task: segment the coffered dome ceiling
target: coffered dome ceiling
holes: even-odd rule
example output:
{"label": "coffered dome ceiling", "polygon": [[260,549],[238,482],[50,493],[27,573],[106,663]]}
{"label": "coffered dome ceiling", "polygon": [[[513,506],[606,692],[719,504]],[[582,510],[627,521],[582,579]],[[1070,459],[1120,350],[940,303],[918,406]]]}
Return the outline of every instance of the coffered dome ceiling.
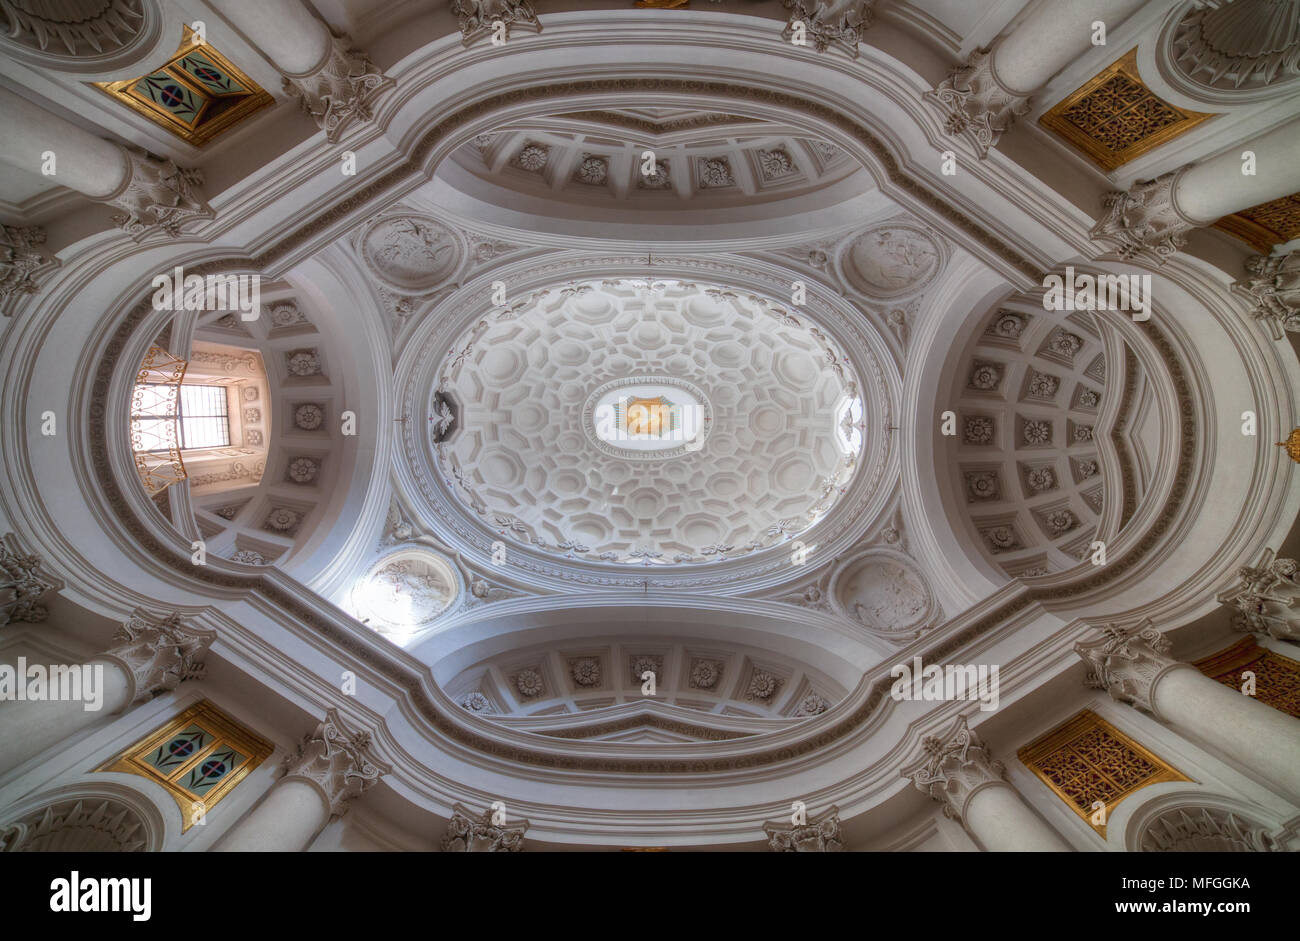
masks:
{"label": "coffered dome ceiling", "polygon": [[697,563],[739,556],[795,538],[829,512],[854,475],[866,423],[854,373],[825,333],[808,320],[735,293],[676,281],[609,280],[578,285],[522,303],[475,327],[469,343],[455,347],[439,369],[441,393],[456,407],[456,424],[436,446],[438,467],[463,505],[504,539],[585,561],[652,564]]}

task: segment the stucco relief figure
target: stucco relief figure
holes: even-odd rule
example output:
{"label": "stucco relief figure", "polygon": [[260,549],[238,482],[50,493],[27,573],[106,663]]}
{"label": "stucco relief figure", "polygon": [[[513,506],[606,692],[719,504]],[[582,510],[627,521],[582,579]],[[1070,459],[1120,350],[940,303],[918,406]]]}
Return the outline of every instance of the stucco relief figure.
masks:
{"label": "stucco relief figure", "polygon": [[454,599],[457,589],[450,571],[436,561],[407,557],[394,560],[382,565],[368,578],[359,601],[362,613],[369,616],[371,627],[401,629],[427,623],[443,612]]}
{"label": "stucco relief figure", "polygon": [[897,294],[921,285],[935,273],[939,262],[938,251],[934,244],[921,233],[903,228],[886,228],[864,234],[854,243],[850,251],[850,264],[862,288],[870,293]]}
{"label": "stucco relief figure", "polygon": [[908,630],[921,623],[929,615],[930,603],[929,593],[916,572],[894,560],[874,560],[861,566],[845,580],[840,592],[846,607],[858,621],[874,629],[892,632]]}
{"label": "stucco relief figure", "polygon": [[365,238],[365,251],[375,269],[395,286],[410,289],[423,289],[439,282],[448,274],[455,263],[456,248],[452,233],[430,221],[408,217],[387,220],[374,227]]}

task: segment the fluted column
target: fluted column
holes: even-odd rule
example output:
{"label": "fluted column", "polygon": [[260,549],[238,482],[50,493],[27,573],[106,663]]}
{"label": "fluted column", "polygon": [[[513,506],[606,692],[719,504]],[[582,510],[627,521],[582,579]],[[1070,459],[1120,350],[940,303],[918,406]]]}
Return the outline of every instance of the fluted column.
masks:
{"label": "fluted column", "polygon": [[[1103,198],[1103,213],[1090,232],[1091,237],[1113,244],[1120,256],[1127,259],[1143,255],[1160,263],[1185,246],[1187,231],[1215,222],[1222,217],[1300,191],[1300,162],[1294,156],[1300,152],[1300,121],[1293,121],[1200,163],[1187,165],[1153,179],[1135,182],[1127,192],[1112,191]],[[1256,173],[1244,175],[1242,153],[1253,152]]]}
{"label": "fluted column", "polygon": [[1237,766],[1249,769],[1293,799],[1300,799],[1300,721],[1201,674],[1191,665],[1168,656],[1171,643],[1146,620],[1127,628],[1106,625],[1098,639],[1077,643],[1074,648],[1090,667],[1088,684],[1108,690],[1113,698],[1137,706],[1179,730],[1185,730],[1212,746]]}
{"label": "fluted column", "polygon": [[[87,669],[103,673],[98,709],[88,709],[86,698],[6,700],[0,703],[0,773],[6,772],[96,721],[102,715],[112,715],[177,687],[181,682],[202,677],[204,669],[201,658],[216,636],[214,631],[183,625],[178,614],[160,618],[138,611],[114,634],[115,645],[81,665],[83,677]],[[26,683],[26,677],[18,676],[17,682]]]}
{"label": "fluted column", "polygon": [[346,726],[336,710],[330,708],[326,717],[284,762],[280,778],[258,805],[226,835],[218,851],[302,851],[330,820],[345,815],[351,802],[391,770],[391,766],[373,757],[370,752],[371,737],[367,731],[354,731]]}
{"label": "fluted column", "polygon": [[1016,120],[1030,110],[1030,95],[1091,47],[1092,23],[1102,21],[1110,31],[1143,5],[1144,0],[1074,0],[1040,4],[1014,31],[992,46],[974,52],[966,63],[954,69],[946,80],[924,97],[945,111],[945,131],[950,135],[968,134],[982,159]]}
{"label": "fluted column", "polygon": [[1071,851],[1065,840],[1038,817],[1006,779],[1004,765],[993,758],[963,717],[959,717],[945,736],[927,736],[922,742],[923,756],[902,769],[903,776],[911,778],[916,787],[943,804],[945,815],[961,822],[987,851]]}
{"label": "fluted column", "polygon": [[53,181],[126,211],[113,216],[114,223],[136,238],[159,231],[175,237],[186,222],[214,216],[196,188],[202,184],[201,171],[177,167],[173,162],[97,136],[7,90],[0,87],[0,161],[29,173],[41,173],[48,153],[55,159]]}
{"label": "fluted column", "polygon": [[288,95],[298,98],[303,109],[326,133],[327,140],[333,143],[353,120],[369,121],[372,117],[371,101],[382,90],[392,86],[394,82],[382,74],[364,53],[353,49],[347,37],[334,35],[326,25],[310,13],[300,0],[213,0],[221,14],[255,43],[284,75],[281,89]]}

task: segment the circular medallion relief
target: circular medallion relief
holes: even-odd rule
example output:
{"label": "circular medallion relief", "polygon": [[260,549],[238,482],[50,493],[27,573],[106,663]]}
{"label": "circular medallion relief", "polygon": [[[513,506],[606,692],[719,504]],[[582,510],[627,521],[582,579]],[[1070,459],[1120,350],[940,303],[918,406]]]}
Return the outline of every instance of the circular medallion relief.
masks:
{"label": "circular medallion relief", "polygon": [[701,450],[712,423],[712,413],[704,393],[692,383],[674,377],[630,377],[601,384],[587,399],[583,409],[583,428],[589,441],[604,453],[631,460],[662,460]]}
{"label": "circular medallion relief", "polygon": [[379,220],[368,229],[361,239],[361,254],[375,274],[387,284],[401,291],[418,292],[430,290],[446,280],[457,268],[461,255],[459,243],[450,230],[430,218],[413,215],[402,215]]}
{"label": "circular medallion relief", "polygon": [[423,549],[409,549],[388,555],[377,562],[353,589],[353,605],[358,617],[374,629],[389,633],[406,634],[429,623],[450,607],[459,593],[459,582],[450,563],[440,555]]}
{"label": "circular medallion relief", "polygon": [[919,570],[910,561],[891,553],[872,553],[847,566],[837,577],[832,590],[844,612],[872,630],[892,634],[914,630],[924,624],[934,611],[934,599]]}
{"label": "circular medallion relief", "polygon": [[870,230],[854,240],[845,253],[843,265],[848,280],[863,293],[878,297],[895,297],[921,290],[934,276],[940,267],[940,251],[933,239],[920,229],[909,225],[889,225]]}

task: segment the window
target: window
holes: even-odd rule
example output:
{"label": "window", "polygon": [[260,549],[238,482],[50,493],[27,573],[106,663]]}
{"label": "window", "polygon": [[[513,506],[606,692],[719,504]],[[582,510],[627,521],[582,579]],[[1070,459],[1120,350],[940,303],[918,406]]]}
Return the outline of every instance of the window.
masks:
{"label": "window", "polygon": [[147,452],[167,451],[172,447],[187,450],[228,446],[230,442],[227,391],[224,386],[181,384],[174,406],[171,401],[177,387],[160,384],[142,384],[136,386],[134,400],[133,429],[143,446],[135,449]]}

